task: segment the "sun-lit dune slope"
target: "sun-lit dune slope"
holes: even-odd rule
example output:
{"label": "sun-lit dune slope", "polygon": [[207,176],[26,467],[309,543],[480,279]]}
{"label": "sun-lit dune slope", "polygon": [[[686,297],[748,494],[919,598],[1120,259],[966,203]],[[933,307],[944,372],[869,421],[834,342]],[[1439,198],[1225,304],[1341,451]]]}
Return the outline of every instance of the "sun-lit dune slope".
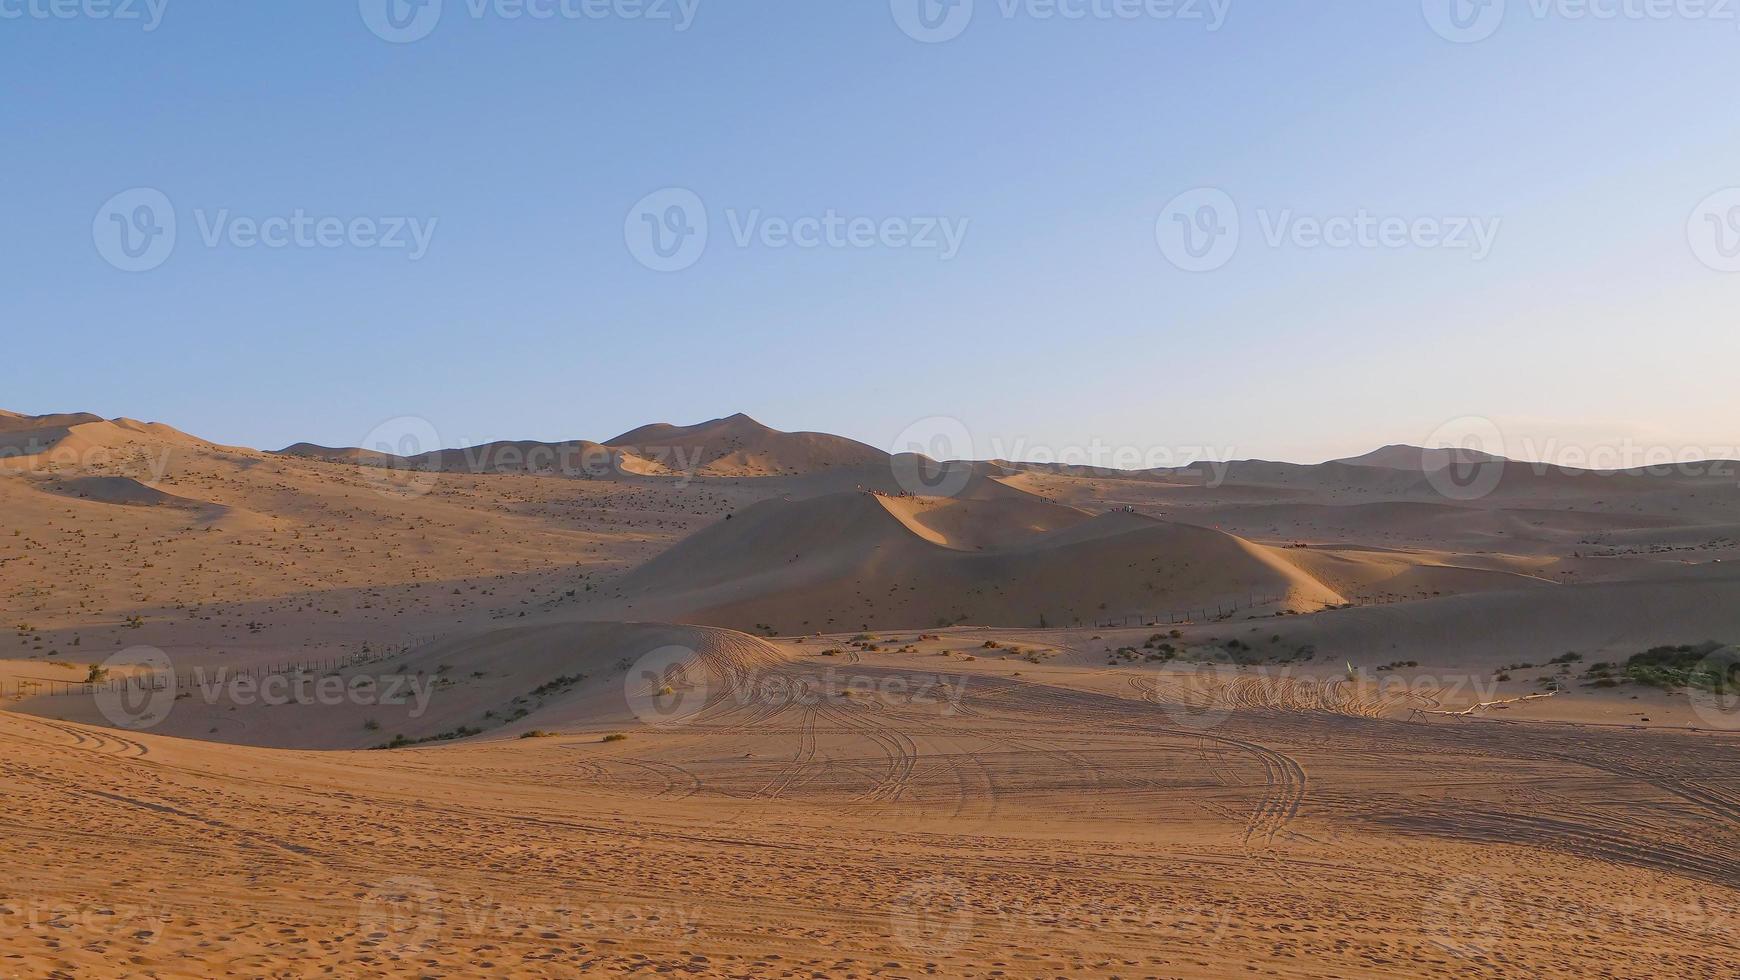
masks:
{"label": "sun-lit dune slope", "polygon": [[[668,684],[695,693],[695,704],[666,695],[665,706],[694,711],[724,696],[745,678],[790,660],[790,654],[760,639],[731,631],[700,626],[616,623],[563,623],[490,630],[438,640],[401,654],[340,669],[281,675],[255,688],[258,677],[234,687],[235,670],[219,661],[175,666],[191,682],[151,727],[153,734],[267,747],[329,750],[373,747],[395,741],[432,744],[463,738],[514,738],[532,730],[574,732],[629,730],[660,719],[654,702]],[[94,698],[38,696],[13,704],[14,711],[99,726],[106,723]],[[327,674],[342,678],[347,694],[323,698],[317,685]],[[303,693],[276,704],[269,700],[295,690]],[[646,720],[634,712],[642,704]]]}
{"label": "sun-lit dune slope", "polygon": [[661,423],[639,427],[607,441],[606,445],[658,463],[671,470],[702,476],[751,477],[803,474],[828,469],[887,466],[888,453],[843,437],[813,432],[784,432],[767,427],[746,415],[740,414],[685,427]]}
{"label": "sun-lit dune slope", "polygon": [[619,585],[641,615],[792,633],[838,629],[963,623],[1030,626],[1045,622],[1056,626],[1190,606],[1248,603],[1252,596],[1280,596],[1299,606],[1338,602],[1341,598],[1270,550],[1218,531],[1117,512],[1096,517],[1041,501],[986,501],[883,497],[865,493],[846,493],[808,499],[766,501],[696,534],[626,577]]}
{"label": "sun-lit dune slope", "polygon": [[1034,498],[1011,497],[986,499],[923,497],[877,497],[882,506],[913,534],[936,545],[960,551],[973,551],[1018,546],[1040,535],[1069,528],[1090,520],[1091,515],[1086,512],[1053,504]]}
{"label": "sun-lit dune slope", "polygon": [[0,410],[0,433],[53,429],[68,429],[74,426],[95,423],[105,421],[99,416],[88,413],[58,413],[34,416]]}
{"label": "sun-lit dune slope", "polygon": [[1287,561],[1351,601],[1370,601],[1400,598],[1424,598],[1465,593],[1553,587],[1552,581],[1514,569],[1475,566],[1463,563],[1457,556],[1355,548],[1345,549],[1286,549]]}
{"label": "sun-lit dune slope", "polygon": [[160,423],[150,423],[124,418],[109,420],[87,413],[77,413],[31,416],[7,413],[0,417],[0,469],[20,470],[88,466],[144,449],[223,448]]}

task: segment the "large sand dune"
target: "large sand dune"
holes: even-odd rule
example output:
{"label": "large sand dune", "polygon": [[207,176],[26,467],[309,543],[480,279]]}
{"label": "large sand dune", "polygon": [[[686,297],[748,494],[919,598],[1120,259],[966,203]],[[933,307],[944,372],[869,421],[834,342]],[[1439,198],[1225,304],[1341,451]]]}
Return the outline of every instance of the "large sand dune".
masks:
{"label": "large sand dune", "polygon": [[[1719,698],[1585,673],[1658,645],[1740,640],[1740,490],[1718,478],[1656,473],[1601,474],[1503,462],[1488,498],[1445,500],[1406,447],[1321,466],[1254,462],[1130,474],[1004,462],[935,466],[832,437],[774,432],[743,418],[626,433],[636,444],[502,442],[413,461],[304,446],[282,455],[218,446],[168,428],[90,416],[0,416],[0,685],[5,828],[17,858],[0,900],[0,958],[17,975],[682,975],[744,977],[1176,977],[1727,976],[1737,955],[1740,714]],[[176,698],[120,727],[85,684],[113,653],[158,650],[176,667]],[[407,684],[396,698],[268,701],[224,684],[237,674],[272,683]],[[524,463],[560,448],[607,453],[604,476]]]}
{"label": "large sand dune", "polygon": [[682,620],[795,633],[916,624],[1064,625],[1173,609],[1276,603],[1302,607],[1341,602],[1341,598],[1269,550],[1218,531],[1122,513],[1093,516],[1035,499],[992,501],[928,498],[890,498],[868,493],[846,493],[798,501],[781,499],[759,504],[686,540],[625,578],[619,587],[643,609]]}
{"label": "large sand dune", "polygon": [[[462,737],[507,738],[538,730],[588,731],[633,730],[646,723],[633,709],[628,698],[650,682],[630,672],[647,655],[660,654],[661,681],[645,692],[646,714],[657,722],[658,694],[666,673],[717,699],[743,677],[790,660],[788,652],[751,636],[704,627],[613,623],[558,623],[482,630],[431,641],[409,649],[384,651],[348,665],[247,673],[247,667],[218,656],[183,656],[175,665],[186,687],[150,726],[153,732],[184,738],[271,747],[330,750],[372,748],[398,741],[418,743]],[[107,724],[94,698],[47,694],[18,700],[12,710],[86,724]],[[367,683],[369,696],[362,701],[314,696],[325,677],[347,685]],[[23,665],[12,666],[18,677],[31,676]],[[53,673],[37,671],[38,679],[53,679]]]}
{"label": "large sand dune", "polygon": [[0,469],[37,469],[55,466],[85,468],[144,452],[194,448],[220,448],[161,423],[150,423],[124,418],[108,420],[86,413],[27,416],[9,413],[0,419]]}

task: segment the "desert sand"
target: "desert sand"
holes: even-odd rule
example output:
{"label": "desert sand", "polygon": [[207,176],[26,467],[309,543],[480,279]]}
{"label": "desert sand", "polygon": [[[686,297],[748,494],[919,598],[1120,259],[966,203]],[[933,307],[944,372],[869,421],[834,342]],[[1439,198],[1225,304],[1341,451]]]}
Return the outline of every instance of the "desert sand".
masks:
{"label": "desert sand", "polygon": [[[1247,460],[1179,470],[1108,472],[1007,461],[964,464],[949,496],[910,493],[900,460],[839,436],[778,432],[743,416],[554,444],[514,442],[401,459],[370,450],[300,444],[276,453],[219,445],[158,423],[0,413],[0,742],[11,872],[0,889],[0,975],[79,976],[1364,977],[1729,977],[1740,950],[1740,706],[1734,697],[1650,675],[1630,658],[1669,645],[1721,666],[1740,630],[1740,466],[1604,474],[1398,447],[1312,466]],[[1492,486],[1475,500],[1446,497],[1436,476],[1450,465],[1485,467]]]}

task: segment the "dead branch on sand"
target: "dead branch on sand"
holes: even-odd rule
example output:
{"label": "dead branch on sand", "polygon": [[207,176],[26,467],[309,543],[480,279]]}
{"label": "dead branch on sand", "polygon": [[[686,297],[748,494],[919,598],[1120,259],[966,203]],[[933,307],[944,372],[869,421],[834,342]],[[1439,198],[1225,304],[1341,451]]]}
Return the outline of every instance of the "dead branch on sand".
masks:
{"label": "dead branch on sand", "polygon": [[1492,707],[1549,698],[1558,693],[1556,690],[1542,693],[1529,694],[1518,698],[1504,699],[1478,703],[1460,711],[1440,710],[1429,710],[1421,709],[1420,713],[1464,718],[1471,717]]}

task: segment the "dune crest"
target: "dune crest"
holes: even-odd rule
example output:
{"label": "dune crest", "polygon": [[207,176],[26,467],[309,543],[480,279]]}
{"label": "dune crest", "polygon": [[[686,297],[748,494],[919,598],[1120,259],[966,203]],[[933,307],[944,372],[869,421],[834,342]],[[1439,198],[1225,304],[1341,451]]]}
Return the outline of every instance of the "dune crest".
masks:
{"label": "dune crest", "polygon": [[1186,607],[1250,604],[1260,595],[1301,607],[1340,602],[1341,596],[1263,547],[1214,530],[1125,513],[1090,515],[1042,500],[974,501],[884,497],[867,493],[843,493],[802,500],[765,501],[692,536],[629,575],[619,586],[628,596],[663,617],[749,629],[772,627],[783,632],[920,624],[1065,625]]}

